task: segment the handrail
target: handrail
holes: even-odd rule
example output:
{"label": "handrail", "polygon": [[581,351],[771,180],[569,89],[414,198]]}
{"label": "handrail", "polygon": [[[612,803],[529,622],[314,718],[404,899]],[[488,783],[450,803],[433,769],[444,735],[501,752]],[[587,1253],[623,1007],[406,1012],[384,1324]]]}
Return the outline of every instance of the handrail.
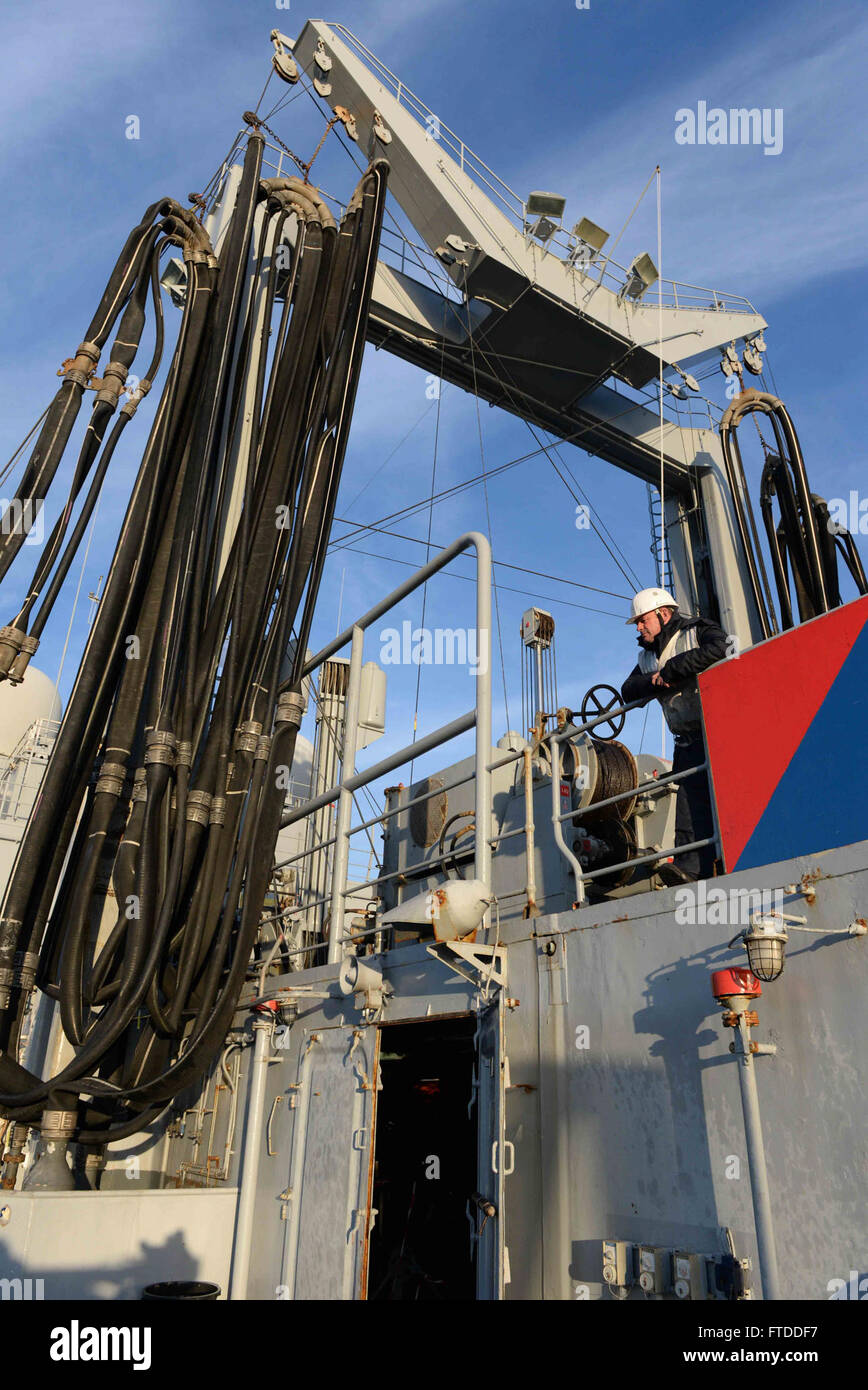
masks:
{"label": "handrail", "polygon": [[[326,21],[384,85],[391,89],[391,94],[419,123],[428,126],[432,117],[436,122],[438,144],[453,156],[461,169],[487,188],[524,235],[528,233],[527,205],[525,201],[417,96],[393,73],[341,22]],[[748,313],[755,315],[757,311],[746,297],[664,278],[661,289],[664,308],[701,308],[715,312]],[[564,228],[559,228],[543,245],[547,253],[557,248],[562,259],[567,260],[580,246],[578,239]],[[623,280],[629,271],[610,258],[604,261],[597,258],[577,270],[586,278],[593,279],[593,272],[598,272],[598,285],[607,280],[617,281],[617,276],[604,274],[607,267],[614,267]],[[690,297],[700,297],[711,302],[691,305]]]}
{"label": "handrail", "polygon": [[[286,827],[337,800],[331,891],[329,963],[339,963],[345,947],[344,925],[350,836],[362,827],[351,827],[353,793],[403,764],[474,728],[476,739],[474,778],[476,840],[474,850],[474,876],[487,885],[490,881],[491,785],[489,762],[491,754],[491,550],[487,537],[478,532],[469,532],[457,538],[307,661],[299,676],[303,680],[349,643],[351,648],[340,778],[334,786],[282,817],[281,826]],[[476,636],[477,640],[476,695],[475,708],[395,752],[362,772],[354,770],[358,739],[360,693],[365,631],[458,555],[471,548],[476,550],[477,570]],[[353,891],[369,885],[356,884]]]}
{"label": "handrail", "polygon": [[713,843],[720,851],[720,835],[714,798],[710,797],[713,832],[711,837],[624,860],[592,871],[584,870],[563,837],[562,823],[584,814],[590,814],[617,802],[647,793],[663,786],[677,783],[709,769],[709,759],[676,773],[670,773],[661,778],[654,778],[599,802],[561,813],[559,809],[560,759],[560,744],[618,716],[643,706],[648,701],[638,700],[607,709],[604,713],[580,725],[569,724],[563,729],[550,735],[548,740],[552,757],[552,822],[556,843],[576,876],[577,890],[577,903],[583,902],[586,896],[584,885],[595,878],[615,873],[629,866],[634,867],[687,853]]}

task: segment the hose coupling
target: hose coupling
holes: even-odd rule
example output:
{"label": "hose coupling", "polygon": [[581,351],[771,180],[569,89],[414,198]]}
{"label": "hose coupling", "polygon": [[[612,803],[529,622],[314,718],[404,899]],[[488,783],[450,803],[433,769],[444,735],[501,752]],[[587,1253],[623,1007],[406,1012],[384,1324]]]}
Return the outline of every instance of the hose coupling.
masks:
{"label": "hose coupling", "polygon": [[146,780],[146,771],[145,767],[140,767],[135,770],[131,798],[132,802],[146,802],[148,798],[148,794]]}
{"label": "hose coupling", "polygon": [[178,741],[175,735],[168,731],[150,730],[146,736],[146,747],[144,757],[145,765],[154,764],[162,764],[175,767]]}
{"label": "hose coupling", "polygon": [[28,993],[34,986],[40,955],[36,952],[26,952],[16,953],[13,964],[13,987],[17,988],[23,993]]}
{"label": "hose coupling", "polygon": [[20,650],[12,662],[8,672],[8,678],[12,684],[19,684],[23,681],[26,670],[31,658],[38,649],[40,642],[38,638],[28,635],[21,635]]}
{"label": "hose coupling", "polygon": [[127,770],[125,764],[109,761],[103,761],[95,788],[95,793],[104,793],[120,798],[127,776]]}
{"label": "hose coupling", "polygon": [[21,630],[16,627],[10,625],[0,628],[0,678],[7,676],[14,660],[21,650],[22,642],[25,635]]}
{"label": "hose coupling", "polygon": [[289,724],[298,729],[301,725],[305,704],[304,698],[301,693],[293,691],[286,691],[278,697],[275,719],[278,724]]}
{"label": "hose coupling", "polygon": [[257,741],[256,748],[254,755],[255,760],[264,761],[268,760],[272,743],[272,738],[268,735],[261,735]]}
{"label": "hose coupling", "polygon": [[9,1002],[11,989],[15,976],[14,968],[17,942],[22,923],[19,919],[5,917],[0,920],[0,1008],[6,1008]]}
{"label": "hose coupling", "polygon": [[64,360],[57,374],[67,380],[85,388],[93,374],[96,365],[99,359],[101,350],[97,344],[86,340],[77,347],[74,357]]}
{"label": "hose coupling", "polygon": [[215,796],[212,801],[210,811],[209,824],[221,825],[225,824],[227,798],[220,796]]}
{"label": "hose coupling", "polygon": [[186,811],[186,819],[206,827],[209,823],[209,815],[212,803],[212,797],[209,792],[201,790],[193,790],[188,793]]}
{"label": "hose coupling", "polygon": [[132,418],[141,402],[151,389],[152,385],[151,381],[144,377],[139,383],[135,391],[127,393],[127,400],[121,408],[120,414]]}
{"label": "hose coupling", "polygon": [[177,767],[183,766],[192,767],[192,760],[193,746],[191,741],[187,740],[183,740],[178,743],[177,752]]}
{"label": "hose coupling", "polygon": [[110,361],[104,371],[96,397],[96,401],[109,404],[114,409],[123,390],[128,373],[128,368],[120,362]]}
{"label": "hose coupling", "polygon": [[235,731],[234,747],[236,751],[255,753],[257,745],[258,738],[262,731],[262,723],[255,721],[244,721]]}

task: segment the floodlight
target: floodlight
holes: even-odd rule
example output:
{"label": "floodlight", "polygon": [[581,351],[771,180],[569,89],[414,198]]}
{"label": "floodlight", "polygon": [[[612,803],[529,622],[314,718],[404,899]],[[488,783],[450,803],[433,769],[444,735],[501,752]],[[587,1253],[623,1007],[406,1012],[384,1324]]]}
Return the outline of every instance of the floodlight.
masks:
{"label": "floodlight", "polygon": [[627,272],[627,278],[619,297],[628,297],[637,302],[644,294],[659,278],[657,269],[648,253],[642,253],[633,260]]}
{"label": "floodlight", "polygon": [[527,200],[526,209],[528,216],[538,216],[545,215],[558,219],[562,218],[566,203],[566,198],[549,192],[535,191],[530,193]]}
{"label": "floodlight", "polygon": [[573,235],[582,243],[589,248],[596,254],[600,252],[609,238],[610,234],[587,218],[583,219],[573,227]]}

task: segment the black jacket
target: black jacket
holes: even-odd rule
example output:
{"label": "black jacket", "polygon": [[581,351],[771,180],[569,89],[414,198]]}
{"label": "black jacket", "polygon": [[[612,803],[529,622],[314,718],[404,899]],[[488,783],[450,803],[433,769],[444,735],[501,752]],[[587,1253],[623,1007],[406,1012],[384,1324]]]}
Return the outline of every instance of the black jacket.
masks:
{"label": "black jacket", "polygon": [[[727,636],[717,624],[705,619],[693,619],[676,612],[648,646],[657,656],[677,630],[695,625],[698,644],[696,649],[674,656],[667,661],[660,673],[670,688],[679,689],[695,678],[698,674],[725,657],[727,653]],[[653,685],[651,674],[642,672],[637,664],[621,687],[621,694],[625,703],[641,699],[645,703],[665,693],[661,688]]]}

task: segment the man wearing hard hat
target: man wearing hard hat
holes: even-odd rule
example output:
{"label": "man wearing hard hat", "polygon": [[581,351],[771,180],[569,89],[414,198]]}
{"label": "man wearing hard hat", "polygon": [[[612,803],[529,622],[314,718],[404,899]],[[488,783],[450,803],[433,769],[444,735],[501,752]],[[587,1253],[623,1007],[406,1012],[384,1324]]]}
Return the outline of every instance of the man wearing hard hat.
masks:
{"label": "man wearing hard hat", "polygon": [[[636,625],[640,650],[639,660],[620,690],[625,702],[659,700],[674,741],[673,772],[682,772],[705,761],[700,700],[696,675],[726,656],[726,635],[718,625],[708,620],[683,617],[673,596],[661,588],[647,588],[635,594],[627,623]],[[700,771],[678,783],[675,847],[710,837],[714,833],[707,775]],[[678,882],[712,876],[715,854],[713,844],[677,857],[672,865],[660,866],[658,872],[667,882]]]}

